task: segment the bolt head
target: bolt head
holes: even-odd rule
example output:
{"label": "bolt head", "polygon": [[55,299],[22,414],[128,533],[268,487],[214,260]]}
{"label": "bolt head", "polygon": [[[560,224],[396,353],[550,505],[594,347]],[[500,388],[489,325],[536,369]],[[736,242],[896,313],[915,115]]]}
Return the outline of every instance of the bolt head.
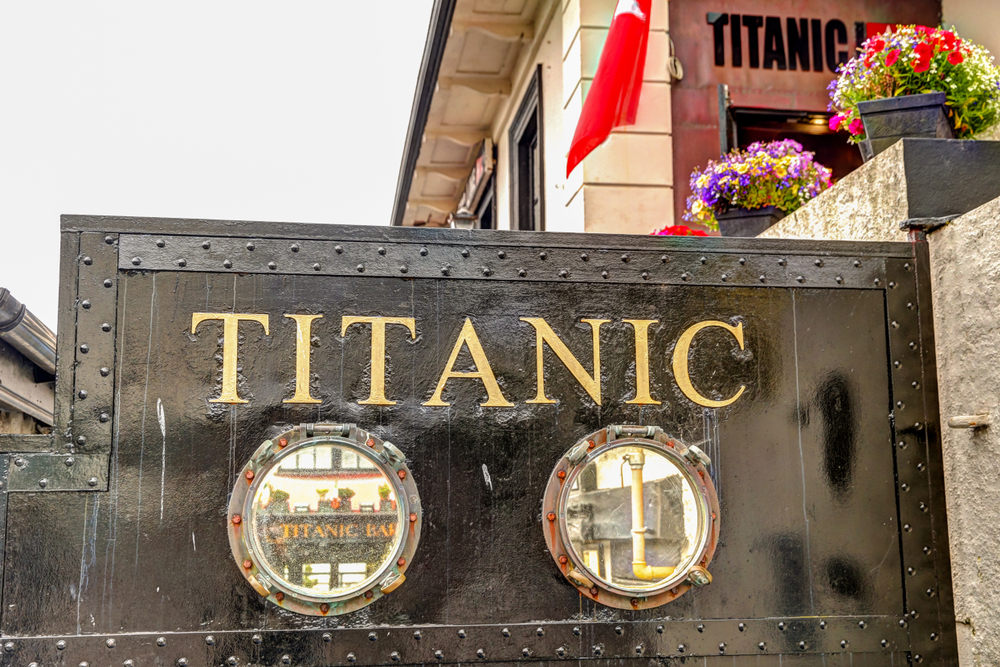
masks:
{"label": "bolt head", "polygon": [[253,470],[247,470],[244,475],[247,481],[249,482],[253,480],[255,476],[255,474]]}
{"label": "bolt head", "polygon": [[548,521],[552,522],[556,520],[556,514],[553,512],[548,512],[547,517]]}
{"label": "bolt head", "polygon": [[106,640],[106,644],[108,648],[114,648],[116,645],[116,641],[114,638],[110,638]]}
{"label": "bolt head", "polygon": [[253,561],[249,559],[245,559],[242,564],[245,570],[246,569],[251,569],[253,566]]}
{"label": "bolt head", "polygon": [[208,645],[213,645],[215,644],[215,640],[213,636],[210,635],[205,638],[205,643]]}
{"label": "bolt head", "polygon": [[409,518],[410,522],[416,522],[417,518],[417,514],[415,513],[410,513]]}
{"label": "bolt head", "polygon": [[232,523],[235,525],[240,525],[242,521],[242,517],[237,514],[232,517]]}
{"label": "bolt head", "polygon": [[326,614],[328,613],[330,609],[330,605],[326,603],[322,603],[319,608],[322,614]]}
{"label": "bolt head", "polygon": [[560,564],[567,564],[568,560],[567,556],[563,555],[559,556],[558,560]]}
{"label": "bolt head", "polygon": [[280,603],[284,600],[285,596],[283,592],[279,591],[279,592],[275,593],[275,600]]}

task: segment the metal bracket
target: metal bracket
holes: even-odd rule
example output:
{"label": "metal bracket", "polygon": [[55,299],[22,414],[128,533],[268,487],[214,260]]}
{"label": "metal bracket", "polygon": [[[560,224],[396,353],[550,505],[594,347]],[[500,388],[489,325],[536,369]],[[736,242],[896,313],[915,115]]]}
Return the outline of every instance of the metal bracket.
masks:
{"label": "metal bracket", "polygon": [[925,233],[931,232],[944,226],[960,216],[956,214],[947,216],[937,217],[910,218],[899,222],[899,228],[903,231],[920,231]]}
{"label": "metal bracket", "polygon": [[47,454],[14,454],[11,458],[8,487],[9,492],[96,491],[108,491],[109,454],[91,454],[69,455]]}

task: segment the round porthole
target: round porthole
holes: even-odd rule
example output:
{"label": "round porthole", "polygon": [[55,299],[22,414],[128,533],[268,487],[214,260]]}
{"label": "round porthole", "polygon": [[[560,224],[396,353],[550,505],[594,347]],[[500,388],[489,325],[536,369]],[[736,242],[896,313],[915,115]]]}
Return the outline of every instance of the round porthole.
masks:
{"label": "round porthole", "polygon": [[612,426],[590,434],[574,445],[557,464],[548,483],[543,500],[543,526],[548,549],[566,578],[585,596],[608,606],[626,609],[652,608],[670,602],[692,587],[712,583],[708,567],[716,548],[720,529],[718,499],[707,468],[712,462],[697,446],[687,446],[663,433],[659,427]]}
{"label": "round porthole", "polygon": [[305,424],[264,442],[242,470],[231,497],[228,516],[230,544],[240,571],[258,593],[288,610],[307,615],[337,615],[360,609],[398,587],[405,579],[404,572],[415,551],[420,535],[421,513],[418,493],[402,453],[394,446],[350,424]]}

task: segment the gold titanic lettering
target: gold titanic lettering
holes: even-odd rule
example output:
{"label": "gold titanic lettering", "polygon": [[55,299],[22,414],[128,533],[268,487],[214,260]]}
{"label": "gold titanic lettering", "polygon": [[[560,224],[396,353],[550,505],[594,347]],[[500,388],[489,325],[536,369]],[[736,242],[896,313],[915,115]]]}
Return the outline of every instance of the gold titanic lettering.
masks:
{"label": "gold titanic lettering", "polygon": [[529,403],[557,403],[553,400],[546,397],[544,385],[544,344],[548,343],[550,348],[595,401],[597,405],[601,405],[601,370],[599,330],[601,325],[610,321],[601,319],[582,319],[581,321],[591,326],[593,339],[593,377],[589,376],[582,366],[543,318],[519,318],[535,327],[536,333],[536,359],[537,393],[535,398],[525,401]]}
{"label": "gold titanic lettering", "polygon": [[636,371],[636,398],[625,402],[629,404],[650,405],[658,405],[662,402],[651,398],[650,391],[648,332],[649,325],[659,322],[655,320],[633,320],[625,319],[624,322],[631,325],[634,331]]}
{"label": "gold titanic lettering", "polygon": [[395,405],[396,401],[389,401],[385,395],[385,334],[386,324],[393,324],[406,326],[410,332],[412,340],[416,338],[414,318],[388,317],[373,317],[343,316],[342,321],[342,327],[341,336],[346,335],[347,329],[354,324],[372,324],[371,349],[371,379],[370,394],[368,399],[357,401],[360,405]]}
{"label": "gold titanic lettering", "polygon": [[269,335],[268,325],[269,317],[265,314],[217,313],[193,313],[191,331],[193,335],[202,321],[210,320],[223,320],[223,367],[221,395],[216,399],[209,399],[209,402],[239,404],[249,402],[239,398],[237,391],[238,331],[239,321],[250,321],[260,323],[264,329],[265,335]]}
{"label": "gold titanic lettering", "polygon": [[283,401],[284,403],[311,404],[317,404],[323,402],[311,396],[310,387],[311,335],[312,320],[324,317],[320,315],[284,314],[285,318],[293,319],[296,323],[296,379],[295,392],[292,398]]}
{"label": "gold titanic lettering", "polygon": [[[443,401],[441,396],[447,382],[450,378],[477,378],[481,380],[488,394],[488,400],[480,405],[484,407],[514,407],[503,395],[474,328],[470,318],[466,319],[452,352],[431,399],[422,405],[427,406],[449,406],[450,403]],[[474,362],[477,370],[466,372],[453,371],[453,367],[462,349],[463,345],[467,346]]]}
{"label": "gold titanic lettering", "polygon": [[686,397],[695,403],[707,407],[724,407],[733,403],[744,393],[746,386],[742,385],[736,393],[729,399],[718,401],[707,398],[697,392],[693,386],[689,373],[688,360],[691,344],[696,334],[703,329],[713,327],[721,328],[732,334],[737,341],[741,350],[744,350],[743,322],[734,327],[721,321],[707,320],[693,325],[683,332],[676,345],[673,355],[673,371],[676,383]]}

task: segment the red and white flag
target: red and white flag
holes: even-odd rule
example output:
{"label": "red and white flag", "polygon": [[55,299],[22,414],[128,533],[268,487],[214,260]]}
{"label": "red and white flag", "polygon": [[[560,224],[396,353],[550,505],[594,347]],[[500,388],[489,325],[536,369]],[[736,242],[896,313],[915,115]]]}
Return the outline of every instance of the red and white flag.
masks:
{"label": "red and white flag", "polygon": [[606,140],[613,128],[635,124],[646,58],[652,0],[618,0],[607,39],[604,45],[596,74],[585,100],[568,155],[567,176],[594,149]]}

